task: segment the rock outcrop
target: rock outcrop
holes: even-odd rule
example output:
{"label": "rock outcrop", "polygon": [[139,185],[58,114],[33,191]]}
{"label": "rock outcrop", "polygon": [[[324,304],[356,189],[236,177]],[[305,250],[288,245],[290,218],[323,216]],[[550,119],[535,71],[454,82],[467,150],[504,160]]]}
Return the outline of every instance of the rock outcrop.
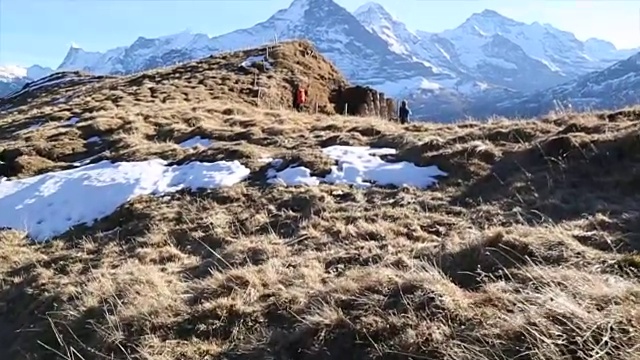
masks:
{"label": "rock outcrop", "polygon": [[378,117],[390,120],[396,118],[396,107],[393,99],[385,97],[384,93],[379,92],[369,87],[359,85],[344,88],[340,87],[333,92],[331,101],[334,105],[336,113],[346,114],[354,116],[367,116]]}

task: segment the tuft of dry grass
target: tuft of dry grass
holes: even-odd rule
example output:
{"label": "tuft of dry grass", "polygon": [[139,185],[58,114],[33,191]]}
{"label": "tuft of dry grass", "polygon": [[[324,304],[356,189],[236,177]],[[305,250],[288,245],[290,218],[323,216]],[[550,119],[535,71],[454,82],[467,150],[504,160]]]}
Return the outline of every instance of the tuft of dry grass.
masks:
{"label": "tuft of dry grass", "polygon": [[[81,94],[66,103],[47,104],[46,95],[2,114],[0,121],[0,176],[19,178],[72,166],[82,159],[140,160],[160,157],[174,163],[237,159],[258,174],[264,174],[266,157],[283,158],[283,166],[301,164],[322,176],[333,164],[319,149],[335,144],[395,147],[399,153],[386,161],[409,161],[419,165],[437,165],[450,175],[431,190],[384,188],[357,189],[346,186],[291,187],[265,186],[262,176],[232,187],[197,193],[180,192],[164,198],[144,197],[133,200],[91,227],[79,226],[47,244],[29,244],[24,234],[10,230],[0,231],[0,349],[4,359],[345,359],[637,359],[640,349],[640,196],[637,189],[640,159],[638,110],[561,116],[518,122],[401,125],[376,119],[294,113],[234,100],[232,87],[208,91],[237,69],[219,70],[219,77],[201,78],[197,69],[224,65],[220,60],[207,59],[190,65],[143,74],[134,86],[133,78],[103,79],[69,90]],[[184,149],[177,145],[195,135],[214,140],[212,147]],[[247,54],[229,54],[228,59],[240,59]],[[79,119],[75,126],[65,123],[73,116]],[[42,126],[24,131],[36,122]],[[99,142],[86,142],[97,135]]]}

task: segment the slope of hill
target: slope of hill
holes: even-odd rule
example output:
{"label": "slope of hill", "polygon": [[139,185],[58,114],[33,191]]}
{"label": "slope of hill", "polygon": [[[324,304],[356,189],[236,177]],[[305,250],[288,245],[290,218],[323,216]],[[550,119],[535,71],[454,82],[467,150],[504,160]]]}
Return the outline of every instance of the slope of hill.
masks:
{"label": "slope of hill", "polygon": [[[181,359],[226,358],[386,359],[607,358],[634,360],[640,340],[640,196],[635,185],[640,179],[639,112],[598,113],[518,122],[401,125],[376,119],[304,114],[256,106],[246,83],[252,75],[238,68],[238,62],[257,49],[121,78],[106,77],[65,87],[54,87],[28,102],[13,98],[0,118],[0,177],[0,228],[0,348],[4,359],[110,358]],[[264,77],[283,90],[296,62],[283,59]],[[279,54],[305,60],[301,47],[291,43]],[[329,67],[316,66],[318,76],[340,76]],[[29,237],[40,240],[53,236],[47,244],[27,243]]]}
{"label": "slope of hill", "polygon": [[[93,82],[102,78],[109,79],[95,85],[98,91],[105,91],[108,98],[120,98],[116,91],[109,93],[108,89],[117,88],[129,92],[134,91],[137,97],[159,99],[164,103],[183,99],[187,94],[171,94],[171,89],[186,81],[185,87],[194,89],[195,92],[213,92],[215,98],[279,109],[292,106],[293,90],[296,84],[308,85],[309,101],[314,107],[317,102],[319,110],[332,112],[330,100],[332,90],[341,85],[347,85],[346,81],[334,65],[321,56],[309,42],[283,42],[278,45],[269,45],[244,51],[222,54],[184,65],[126,77],[118,76],[107,76],[91,77],[79,72],[63,72],[54,74],[29,85],[25,90],[0,100],[0,109],[18,109],[21,104],[45,104],[53,102],[62,102],[66,99],[75,104],[76,93],[87,90],[74,82]],[[154,82],[159,82],[163,86],[148,88]],[[44,90],[48,96],[41,96]],[[156,92],[164,94],[160,97]]]}
{"label": "slope of hill", "polygon": [[509,116],[532,116],[563,108],[579,111],[592,110],[613,110],[633,104],[640,104],[640,53],[636,54],[601,71],[590,73],[572,81],[522,97],[501,102],[492,107],[487,107],[490,111]]}

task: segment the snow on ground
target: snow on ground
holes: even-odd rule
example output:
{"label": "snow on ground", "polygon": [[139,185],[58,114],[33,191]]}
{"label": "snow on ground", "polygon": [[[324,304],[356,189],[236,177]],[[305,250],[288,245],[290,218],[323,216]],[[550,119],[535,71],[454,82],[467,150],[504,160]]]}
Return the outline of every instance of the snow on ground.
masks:
{"label": "snow on ground", "polygon": [[[111,214],[120,206],[137,196],[144,195],[160,196],[183,189],[214,188],[233,185],[246,179],[250,174],[250,170],[237,161],[220,161],[213,163],[193,162],[178,166],[168,166],[166,161],[158,159],[146,161],[113,163],[106,161],[85,165],[101,153],[75,164],[81,167],[48,173],[28,178],[12,180],[0,180],[0,228],[10,228],[25,231],[36,241],[43,241],[63,233],[73,226],[84,224],[90,225],[95,221]],[[267,172],[268,183],[289,186],[303,185],[314,186],[324,183],[353,185],[362,189],[376,185],[414,186],[420,188],[426,188],[436,183],[435,177],[448,175],[434,166],[420,167],[408,162],[385,162],[380,156],[396,154],[395,149],[346,146],[324,147],[323,153],[337,162],[325,178],[313,177],[309,169],[299,166],[293,166],[278,172],[272,168]],[[282,159],[263,158],[262,161],[276,167],[282,164]]]}
{"label": "snow on ground", "polygon": [[269,169],[266,177],[270,178],[266,181],[271,184],[276,184],[288,186],[307,185],[312,186],[320,184],[320,179],[316,177],[311,176],[311,172],[308,168],[302,167],[290,167],[279,172],[277,172],[273,169]]}
{"label": "snow on ground", "polygon": [[54,100],[53,104],[56,105],[62,104],[68,101],[68,98],[66,97],[61,97],[59,98],[55,100]]}
{"label": "snow on ground", "polygon": [[261,56],[251,56],[241,63],[241,66],[247,68],[251,67],[256,63],[263,62],[265,66],[265,69],[269,69],[272,68],[271,64],[269,63],[264,55],[259,55]]}
{"label": "snow on ground", "polygon": [[72,117],[64,123],[62,124],[65,125],[74,125],[76,124],[81,120],[77,117]]}
{"label": "snow on ground", "polygon": [[40,121],[32,125],[27,128],[16,132],[14,135],[18,135],[26,133],[37,129],[41,127],[44,124]]}
{"label": "snow on ground", "polygon": [[101,153],[88,157],[82,160],[73,163],[74,166],[83,166],[88,164],[93,160],[105,154],[103,153],[105,152]]}
{"label": "snow on ground", "polygon": [[191,148],[199,145],[205,147],[211,146],[212,142],[212,140],[211,139],[203,138],[199,136],[195,136],[179,144],[180,147],[185,148]]}
{"label": "snow on ground", "polygon": [[91,143],[98,143],[102,141],[102,139],[101,138],[97,136],[94,136],[86,140],[86,142]]}
{"label": "snow on ground", "polygon": [[337,166],[332,166],[332,171],[324,178],[318,178],[310,175],[310,170],[303,167],[290,167],[279,172],[272,169],[267,173],[268,182],[287,186],[306,185],[316,185],[322,182],[334,184],[348,184],[360,187],[371,187],[373,182],[378,185],[413,186],[420,188],[426,188],[437,183],[435,177],[448,175],[434,166],[420,167],[408,162],[387,163],[380,158],[381,155],[392,155],[396,153],[395,149],[387,148],[377,148],[336,145],[324,148],[323,153],[338,162]]}
{"label": "snow on ground", "polygon": [[0,226],[25,231],[36,241],[42,241],[65,232],[72,226],[91,223],[114,212],[121,205],[139,195],[160,195],[184,189],[213,188],[233,185],[245,179],[251,171],[236,161],[221,161],[213,163],[194,162],[179,166],[167,166],[165,161],[156,159],[147,161],[113,163],[106,161],[78,168],[44,174],[28,178],[0,182]]}

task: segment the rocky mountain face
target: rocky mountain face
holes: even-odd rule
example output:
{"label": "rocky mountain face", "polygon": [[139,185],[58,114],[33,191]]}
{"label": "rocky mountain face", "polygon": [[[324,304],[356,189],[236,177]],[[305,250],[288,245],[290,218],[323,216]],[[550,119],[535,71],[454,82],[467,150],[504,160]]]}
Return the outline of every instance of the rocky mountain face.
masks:
{"label": "rocky mountain face", "polygon": [[211,38],[206,35],[184,32],[154,39],[140,37],[133,44],[101,52],[88,52],[76,47],[70,48],[58,71],[79,70],[101,75],[110,74],[128,74],[196,59],[220,52],[260,45],[272,41],[304,38],[311,40],[322,54],[335,63],[352,83],[371,86],[389,96],[410,98],[416,115],[436,121],[447,121],[466,116],[478,116],[494,109],[496,104],[515,98],[522,99],[531,94],[576,80],[587,74],[600,71],[632,55],[640,49],[620,50],[607,41],[592,38],[582,43],[574,35],[547,24],[527,24],[510,19],[490,9],[473,15],[458,27],[438,33],[413,31],[378,4],[369,2],[351,13],[331,0],[294,0],[288,8],[280,10],[266,20],[251,27]]}

